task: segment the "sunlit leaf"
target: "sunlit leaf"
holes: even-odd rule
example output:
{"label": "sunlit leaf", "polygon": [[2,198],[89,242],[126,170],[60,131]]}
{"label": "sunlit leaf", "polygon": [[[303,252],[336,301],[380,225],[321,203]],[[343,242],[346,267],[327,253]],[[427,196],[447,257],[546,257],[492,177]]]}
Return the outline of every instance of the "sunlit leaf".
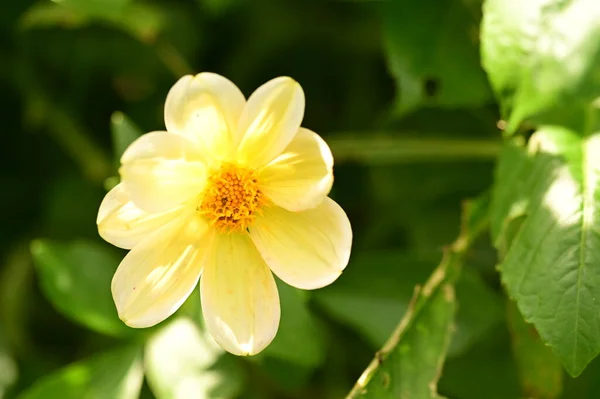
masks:
{"label": "sunlit leaf", "polygon": [[518,0],[487,0],[484,5],[484,16],[482,24],[482,61],[501,105],[504,118],[509,120],[508,131],[513,132],[524,119],[532,118],[540,124],[562,123],[570,107],[586,103],[600,95],[600,77],[597,66],[600,61],[600,3],[595,0],[534,0],[525,2]]}
{"label": "sunlit leaf", "polygon": [[144,358],[146,374],[150,386],[158,399],[185,399],[189,398],[218,399],[237,398],[241,391],[244,376],[235,358],[225,353],[205,331],[200,330],[195,322],[190,319],[183,317],[174,320],[157,332],[147,343]]}
{"label": "sunlit leaf", "polygon": [[128,327],[118,318],[116,310],[111,294],[111,279],[120,261],[118,257],[107,247],[84,241],[79,241],[67,244],[56,243],[47,241],[34,241],[31,246],[42,290],[50,302],[64,315],[76,322],[101,333],[116,336],[130,335],[135,331]]}
{"label": "sunlit leaf", "polygon": [[481,105],[490,100],[491,94],[484,71],[480,65],[478,47],[478,21],[459,0],[435,0],[415,1],[391,0],[384,3],[383,11],[385,39],[389,68],[397,83],[398,98],[396,104],[396,112],[404,113],[424,105],[435,105],[445,107],[469,107]]}
{"label": "sunlit leaf", "polygon": [[[589,114],[587,131],[580,133],[562,127],[544,126],[534,134],[529,143],[528,155],[524,153],[520,164],[514,163],[515,173],[499,173],[494,192],[495,197],[492,214],[509,219],[516,208],[522,216],[518,230],[510,232],[514,237],[500,268],[503,282],[511,297],[515,299],[526,321],[534,324],[543,340],[550,345],[570,374],[578,376],[590,361],[600,353],[600,306],[596,300],[600,295],[600,244],[598,204],[600,200],[600,193],[598,189],[600,164],[596,155],[600,149],[600,135],[594,112]],[[506,152],[504,156],[514,158],[516,149]],[[502,234],[503,230],[496,228]]]}
{"label": "sunlit leaf", "polygon": [[559,360],[547,346],[541,341],[537,332],[533,326],[526,323],[525,322],[514,304],[510,303],[508,311],[508,318],[512,336],[512,343],[514,356],[517,363],[523,389],[524,396],[528,397],[548,399],[555,399],[559,397],[561,393],[563,384],[563,370]]}
{"label": "sunlit leaf", "polygon": [[53,398],[70,399],[134,399],[138,398],[143,378],[143,371],[140,356],[140,351],[138,347],[126,347],[89,358],[70,365],[42,378],[17,398],[20,399],[49,399]]}

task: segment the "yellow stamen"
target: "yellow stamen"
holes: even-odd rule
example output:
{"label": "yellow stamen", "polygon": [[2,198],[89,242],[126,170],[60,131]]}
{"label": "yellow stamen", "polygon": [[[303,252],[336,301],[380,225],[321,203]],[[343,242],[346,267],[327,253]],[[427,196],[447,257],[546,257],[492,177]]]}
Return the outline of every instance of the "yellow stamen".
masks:
{"label": "yellow stamen", "polygon": [[201,203],[197,210],[209,219],[211,224],[223,232],[240,232],[246,230],[266,203],[266,198],[258,188],[256,173],[253,170],[230,164],[223,164],[219,169],[213,172],[209,178],[206,188],[202,195]]}

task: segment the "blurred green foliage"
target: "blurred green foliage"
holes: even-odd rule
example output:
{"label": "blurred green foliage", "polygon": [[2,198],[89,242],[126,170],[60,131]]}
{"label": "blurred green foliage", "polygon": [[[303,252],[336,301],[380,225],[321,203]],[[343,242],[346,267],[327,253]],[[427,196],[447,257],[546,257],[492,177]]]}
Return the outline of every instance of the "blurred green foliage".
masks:
{"label": "blurred green foliage", "polygon": [[[600,351],[599,304],[594,302],[600,285],[599,239],[597,151],[591,138],[599,129],[589,103],[598,96],[600,11],[594,0],[520,2],[513,0],[404,0],[370,1],[316,0],[3,0],[0,13],[0,110],[3,124],[0,171],[0,398],[47,399],[177,398],[330,399],[346,397],[378,350],[370,383],[360,385],[355,397],[428,399],[442,395],[451,399],[597,399],[600,394],[600,361],[591,361]],[[168,89],[182,74],[215,71],[234,81],[246,95],[274,76],[290,75],[302,84],[308,101],[303,125],[321,134],[331,146],[336,162],[333,196],[349,214],[354,232],[353,254],[347,270],[334,285],[312,292],[301,292],[278,282],[282,309],[281,327],[271,346],[254,358],[239,358],[225,353],[205,335],[197,291],[172,318],[148,330],[133,330],[120,323],[110,297],[110,279],[124,253],[99,239],[95,227],[97,209],[106,191],[116,184],[119,154],[141,133],[164,128],[163,105]],[[571,188],[561,207],[584,209],[566,225],[543,204],[548,190],[566,179]],[[546,124],[567,126],[570,137],[553,142],[552,157],[540,151],[530,133]],[[496,265],[501,264],[502,279],[518,307],[508,303]],[[545,299],[541,306],[531,300],[533,291]],[[463,215],[463,200],[477,197]],[[503,121],[512,137],[502,141]]]}

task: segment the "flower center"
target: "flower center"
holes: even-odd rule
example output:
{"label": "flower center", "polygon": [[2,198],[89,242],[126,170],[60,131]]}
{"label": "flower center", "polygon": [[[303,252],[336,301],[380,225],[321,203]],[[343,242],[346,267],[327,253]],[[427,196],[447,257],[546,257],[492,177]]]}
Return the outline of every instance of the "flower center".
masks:
{"label": "flower center", "polygon": [[223,164],[218,170],[214,171],[208,179],[208,183],[202,195],[201,204],[197,207],[198,211],[209,219],[211,224],[223,232],[242,232],[251,224],[266,202],[266,198],[259,189],[255,171],[230,164]]}

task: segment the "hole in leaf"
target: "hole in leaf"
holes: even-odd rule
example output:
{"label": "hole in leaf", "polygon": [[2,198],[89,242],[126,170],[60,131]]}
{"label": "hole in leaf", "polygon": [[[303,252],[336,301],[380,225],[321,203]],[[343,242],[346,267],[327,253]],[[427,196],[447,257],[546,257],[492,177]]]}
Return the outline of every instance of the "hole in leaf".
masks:
{"label": "hole in leaf", "polygon": [[423,86],[425,95],[429,98],[433,97],[437,95],[439,91],[439,80],[435,78],[428,78],[424,80]]}

